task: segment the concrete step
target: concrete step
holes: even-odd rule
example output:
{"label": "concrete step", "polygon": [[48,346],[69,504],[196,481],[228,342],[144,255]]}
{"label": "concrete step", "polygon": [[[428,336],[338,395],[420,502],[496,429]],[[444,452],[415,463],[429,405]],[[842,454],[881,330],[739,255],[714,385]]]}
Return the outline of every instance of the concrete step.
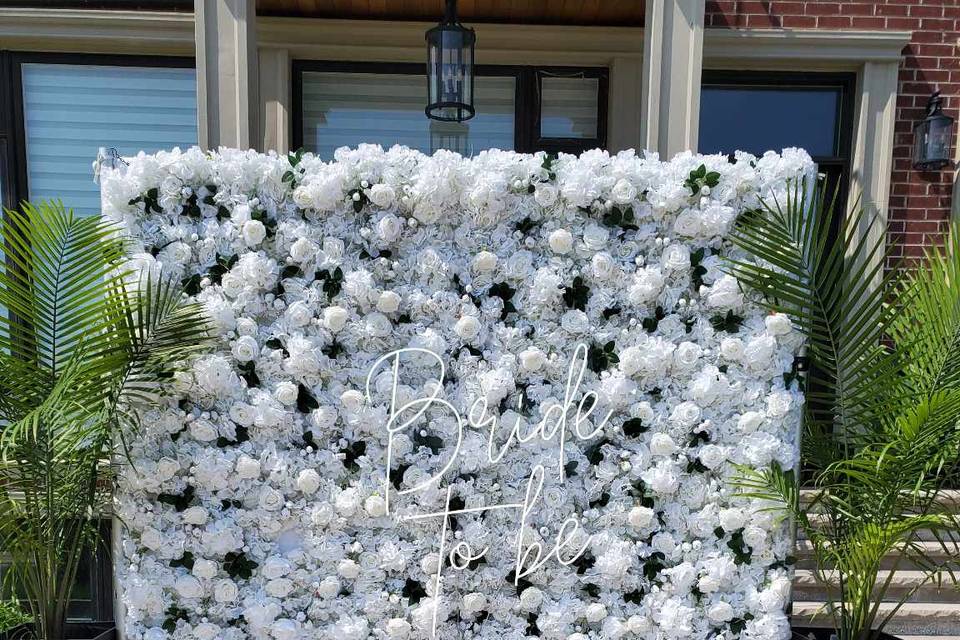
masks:
{"label": "concrete step", "polygon": [[[926,580],[927,574],[921,571],[901,571],[897,572],[888,588],[885,599],[896,602],[913,590],[910,600],[914,602],[924,602],[955,603],[960,602],[960,591],[951,582],[949,576],[943,576],[939,584],[934,580]],[[809,569],[797,569],[794,580],[794,599],[802,601],[822,601],[824,597],[824,588],[816,579],[813,571]],[[889,572],[883,570],[876,580],[879,586],[887,579]],[[835,587],[840,583],[834,574],[830,580]]]}
{"label": "concrete step", "polygon": [[[960,604],[946,603],[917,603],[909,602],[902,607],[886,628],[887,632],[896,635],[929,636],[956,636],[960,627]],[[793,601],[793,622],[797,624],[826,626],[828,623],[826,613],[822,610],[823,602]],[[880,609],[880,617],[884,616],[892,610],[896,603],[882,603]]]}

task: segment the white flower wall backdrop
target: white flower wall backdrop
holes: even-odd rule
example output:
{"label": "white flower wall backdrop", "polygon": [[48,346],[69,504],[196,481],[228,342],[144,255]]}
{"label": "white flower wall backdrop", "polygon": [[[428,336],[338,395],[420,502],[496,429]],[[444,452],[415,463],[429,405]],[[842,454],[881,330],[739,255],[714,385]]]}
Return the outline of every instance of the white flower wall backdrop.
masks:
{"label": "white flower wall backdrop", "polygon": [[128,638],[319,640],[521,638],[607,639],[784,638],[791,544],[784,524],[730,487],[736,466],[795,465],[800,404],[793,362],[802,339],[785,316],[764,314],[722,269],[734,217],[814,168],[803,150],[734,158],[682,154],[670,161],[593,150],[578,157],[489,151],[469,160],[445,151],[430,157],[408,149],[362,146],[326,163],[308,154],[286,157],[228,150],[209,154],[196,149],[138,156],[103,178],[104,216],[120,222],[141,247],[134,264],[176,276],[209,311],[217,338],[216,351],[195,360],[156,407],[142,413],[142,429],[130,443],[134,465],[123,473],[116,508],[125,528],[116,564]]}

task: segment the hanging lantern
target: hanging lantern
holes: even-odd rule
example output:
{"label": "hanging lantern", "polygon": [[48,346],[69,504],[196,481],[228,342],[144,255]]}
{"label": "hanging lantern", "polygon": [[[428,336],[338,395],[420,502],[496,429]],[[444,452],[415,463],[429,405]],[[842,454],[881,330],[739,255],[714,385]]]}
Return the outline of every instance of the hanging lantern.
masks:
{"label": "hanging lantern", "polygon": [[428,104],[425,109],[427,117],[437,120],[459,122],[472,118],[476,113],[473,103],[474,89],[474,49],[476,38],[474,31],[459,24],[456,11],[456,0],[447,0],[445,16],[440,24],[426,32],[428,60],[427,64]]}
{"label": "hanging lantern", "polygon": [[938,170],[951,164],[950,151],[953,132],[954,119],[943,113],[942,106],[943,100],[938,90],[931,95],[928,103],[926,117],[914,127],[914,142],[913,165],[916,169],[926,171]]}

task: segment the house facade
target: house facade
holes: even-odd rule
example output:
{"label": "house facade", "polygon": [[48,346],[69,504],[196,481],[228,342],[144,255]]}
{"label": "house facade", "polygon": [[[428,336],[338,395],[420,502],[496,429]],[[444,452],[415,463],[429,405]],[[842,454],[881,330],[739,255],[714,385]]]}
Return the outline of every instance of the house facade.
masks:
{"label": "house facade", "polygon": [[[6,208],[26,199],[57,197],[81,213],[97,213],[100,201],[90,166],[100,147],[114,147],[123,155],[178,146],[226,146],[286,152],[301,148],[332,158],[336,148],[367,142],[473,154],[487,148],[576,153],[588,149],[649,149],[667,157],[687,149],[711,154],[805,146],[851,208],[858,200],[886,219],[893,257],[915,258],[937,239],[960,210],[957,175],[952,165],[930,172],[913,167],[914,126],[923,120],[932,92],[942,93],[945,113],[956,118],[960,102],[960,8],[954,0],[871,1],[589,0],[574,2],[473,0],[460,2],[460,20],[476,29],[476,117],[464,123],[437,123],[425,118],[424,34],[443,13],[441,0],[138,0],[12,1],[0,5],[0,194]],[[900,613],[893,630],[908,635],[960,634],[960,598],[953,591],[923,588]],[[92,558],[74,609],[78,617],[101,619],[114,615],[108,558]],[[819,596],[801,566],[794,601],[797,615],[812,614]],[[950,157],[958,152],[954,131]]]}

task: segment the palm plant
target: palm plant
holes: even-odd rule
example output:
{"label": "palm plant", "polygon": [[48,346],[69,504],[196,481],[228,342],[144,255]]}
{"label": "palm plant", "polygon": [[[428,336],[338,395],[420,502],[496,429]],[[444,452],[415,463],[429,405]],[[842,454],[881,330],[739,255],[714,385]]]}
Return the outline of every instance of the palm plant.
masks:
{"label": "palm plant", "polygon": [[[881,630],[923,582],[953,578],[948,565],[935,559],[921,540],[922,532],[931,532],[940,545],[952,547],[958,521],[941,499],[944,486],[955,486],[960,448],[960,231],[953,229],[944,248],[932,249],[923,262],[910,269],[888,268],[881,222],[861,207],[845,217],[820,184],[810,195],[802,184],[794,185],[784,202],[768,202],[739,218],[732,241],[753,257],[730,261],[729,269],[767,308],[788,314],[807,336],[806,404],[801,448],[805,471],[776,468],[755,472],[745,471],[741,483],[747,495],[772,501],[773,508],[788,514],[810,542],[816,562],[815,576],[827,593],[826,611],[840,640],[866,640]],[[882,607],[898,569],[908,564],[925,578],[886,609]],[[882,561],[892,558],[892,568],[883,576]]]}
{"label": "palm plant", "polygon": [[22,599],[34,622],[36,635],[43,640],[62,639],[68,604],[82,554],[98,545],[99,516],[109,499],[111,458],[124,431],[135,427],[132,408],[157,396],[158,384],[171,375],[180,362],[206,343],[206,321],[199,305],[183,303],[180,287],[155,275],[124,271],[125,247],[117,229],[96,217],[78,217],[58,203],[42,202],[37,205],[24,204],[21,211],[9,211],[0,226],[5,260],[0,266],[0,303],[7,312],[0,317],[0,524],[0,549],[6,556],[5,589]]}

